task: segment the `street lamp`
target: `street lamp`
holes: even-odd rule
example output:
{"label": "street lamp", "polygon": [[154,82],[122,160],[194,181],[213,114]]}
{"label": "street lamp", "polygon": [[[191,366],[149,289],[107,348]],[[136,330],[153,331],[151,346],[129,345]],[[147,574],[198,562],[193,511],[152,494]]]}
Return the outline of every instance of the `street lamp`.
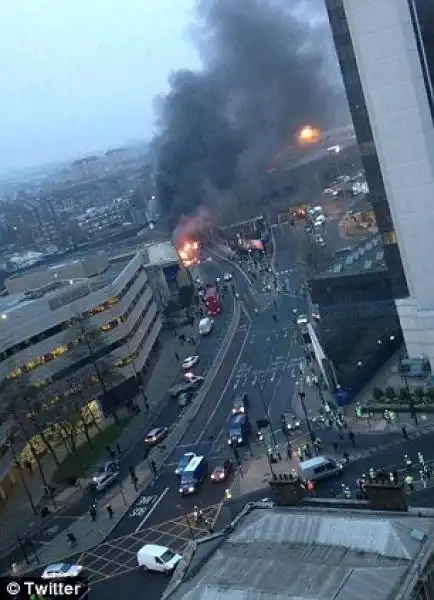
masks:
{"label": "street lamp", "polygon": [[316,440],[316,436],[313,430],[308,413],[305,399],[306,395],[304,391],[300,390],[298,393],[300,400],[300,401],[305,418],[309,434],[312,444],[314,444]]}
{"label": "street lamp", "polygon": [[277,448],[277,443],[276,439],[270,420],[269,409],[264,396],[264,391],[260,382],[258,381],[259,396],[262,403],[269,426],[270,436],[275,447]]}

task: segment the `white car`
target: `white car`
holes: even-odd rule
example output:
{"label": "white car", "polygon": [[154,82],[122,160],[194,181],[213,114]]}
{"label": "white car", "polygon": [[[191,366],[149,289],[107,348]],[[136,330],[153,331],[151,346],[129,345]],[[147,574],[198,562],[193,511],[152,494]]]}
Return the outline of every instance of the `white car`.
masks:
{"label": "white car", "polygon": [[200,320],[198,330],[200,335],[208,335],[211,331],[213,327],[214,322],[212,318],[208,317],[206,317]]}
{"label": "white car", "polygon": [[48,565],[43,572],[41,576],[42,579],[48,579],[71,578],[78,577],[83,570],[82,566],[74,564],[56,563],[57,564]]}
{"label": "white car", "polygon": [[188,371],[198,364],[199,360],[199,356],[195,355],[194,356],[190,356],[184,359],[182,366],[183,369]]}
{"label": "white car", "polygon": [[330,196],[335,197],[338,195],[338,191],[333,189],[327,188],[323,190],[323,195],[326,196]]}
{"label": "white car", "polygon": [[230,273],[224,273],[224,274],[223,278],[225,282],[228,282],[233,280],[233,275]]}
{"label": "white car", "polygon": [[297,318],[297,325],[299,325],[299,326],[308,324],[309,321],[307,316],[305,315],[299,315]]}
{"label": "white car", "polygon": [[137,554],[137,559],[138,565],[147,571],[152,571],[161,572],[169,574],[173,572],[183,557],[166,547],[154,544],[148,544],[140,548]]}

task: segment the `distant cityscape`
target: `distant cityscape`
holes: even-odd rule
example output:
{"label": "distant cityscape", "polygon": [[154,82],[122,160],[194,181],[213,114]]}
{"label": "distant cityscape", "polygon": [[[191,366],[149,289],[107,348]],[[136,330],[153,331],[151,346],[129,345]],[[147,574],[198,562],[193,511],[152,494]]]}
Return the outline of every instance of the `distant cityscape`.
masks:
{"label": "distant cityscape", "polygon": [[135,146],[111,149],[103,154],[86,156],[66,165],[19,173],[0,182],[0,279],[4,279],[17,270],[30,266],[45,257],[77,248],[136,227],[145,226],[155,218],[152,199],[153,193],[150,161],[147,144],[139,144]]}

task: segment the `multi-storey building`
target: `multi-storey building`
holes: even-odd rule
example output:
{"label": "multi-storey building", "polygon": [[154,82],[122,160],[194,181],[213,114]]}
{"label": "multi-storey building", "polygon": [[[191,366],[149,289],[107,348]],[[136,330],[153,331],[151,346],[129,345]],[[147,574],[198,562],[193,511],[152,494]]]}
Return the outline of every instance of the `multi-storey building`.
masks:
{"label": "multi-storey building", "polygon": [[434,198],[434,105],[433,84],[434,62],[434,1],[427,0],[325,0],[352,116],[378,226],[381,235],[391,292],[395,299],[408,356],[425,355],[434,365],[434,279],[432,275],[431,257],[433,253]]}
{"label": "multi-storey building", "polygon": [[[132,256],[109,259],[105,252],[89,257],[77,258],[66,263],[31,269],[8,279],[5,284],[10,293],[0,298],[0,379],[11,379],[34,385],[43,390],[47,387],[47,395],[60,389],[63,394],[78,384],[88,399],[99,399],[103,412],[110,412],[122,402],[137,395],[138,378],[145,378],[157,345],[161,324],[159,313],[145,269],[145,260],[140,252]],[[103,391],[97,376],[95,366],[106,378]]]}

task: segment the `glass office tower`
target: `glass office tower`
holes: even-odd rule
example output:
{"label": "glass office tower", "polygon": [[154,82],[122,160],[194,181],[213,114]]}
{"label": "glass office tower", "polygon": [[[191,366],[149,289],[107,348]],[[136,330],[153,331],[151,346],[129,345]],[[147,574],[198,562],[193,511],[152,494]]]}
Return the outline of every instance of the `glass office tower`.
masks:
{"label": "glass office tower", "polygon": [[434,367],[434,109],[432,84],[434,71],[434,0],[325,0],[335,44],[376,217],[384,248],[387,271],[409,356],[426,355]]}

